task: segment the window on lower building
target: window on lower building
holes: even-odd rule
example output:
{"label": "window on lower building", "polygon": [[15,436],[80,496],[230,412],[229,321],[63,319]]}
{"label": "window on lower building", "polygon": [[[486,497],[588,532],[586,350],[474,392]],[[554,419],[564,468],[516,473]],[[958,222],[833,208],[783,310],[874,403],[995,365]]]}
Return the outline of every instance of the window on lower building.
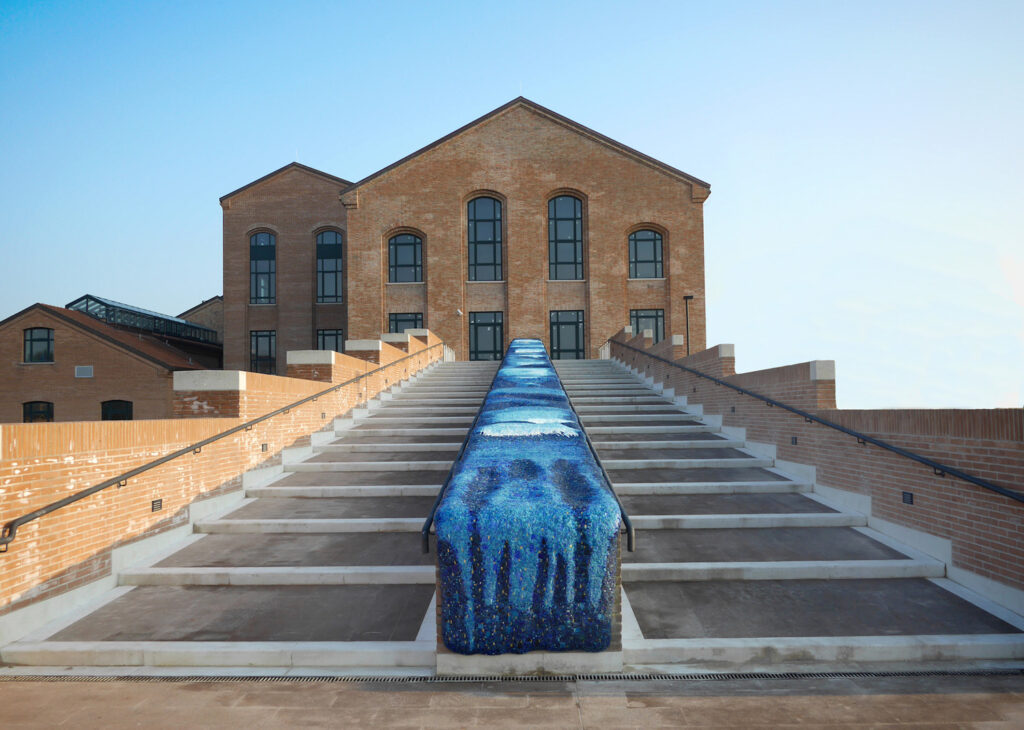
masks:
{"label": "window on lower building", "polygon": [[419,329],[423,327],[423,317],[422,313],[389,313],[389,332],[394,333],[401,333],[408,329]]}
{"label": "window on lower building", "polygon": [[343,238],[341,233],[336,231],[323,231],[316,236],[317,274],[317,303],[338,303],[342,301],[343,287]]}
{"label": "window on lower building", "polygon": [[250,304],[274,304],[276,300],[276,238],[274,234],[266,232],[254,233],[250,238]]}
{"label": "window on lower building", "polygon": [[504,353],[503,322],[503,312],[470,312],[469,317],[469,335],[470,345],[469,360],[501,360]]}
{"label": "window on lower building", "polygon": [[468,277],[470,281],[502,281],[502,205],[499,200],[488,197],[480,197],[469,202],[467,207],[468,251]]}
{"label": "window on lower building", "polygon": [[640,334],[646,329],[652,330],[653,336],[653,341],[656,343],[664,339],[664,309],[647,309],[643,310],[630,310],[630,323],[634,334]]}
{"label": "window on lower building", "polygon": [[52,422],[54,419],[54,404],[51,402],[39,401],[23,402],[23,420],[25,423],[46,422]]}
{"label": "window on lower building", "polygon": [[569,310],[567,311],[550,311],[550,320],[551,359],[585,359],[584,336],[584,312],[580,310]]}
{"label": "window on lower building", "polygon": [[276,330],[261,330],[259,331],[250,331],[250,371],[259,373],[276,374]]}
{"label": "window on lower building", "polygon": [[24,330],[24,363],[54,362],[54,330],[49,328],[29,328]]}
{"label": "window on lower building", "polygon": [[422,239],[412,234],[402,234],[389,239],[389,282],[395,283],[406,282],[422,282]]}
{"label": "window on lower building", "polygon": [[333,351],[340,353],[344,353],[344,333],[342,329],[317,329],[317,349]]}
{"label": "window on lower building", "polygon": [[654,278],[663,278],[663,254],[662,235],[652,230],[639,230],[629,235],[629,278],[633,279]]}
{"label": "window on lower building", "polygon": [[133,402],[124,400],[111,400],[102,402],[101,407],[101,420],[107,421],[114,420],[133,420]]}
{"label": "window on lower building", "polygon": [[583,240],[582,201],[572,196],[559,196],[549,201],[548,206],[549,242],[549,280],[583,280]]}

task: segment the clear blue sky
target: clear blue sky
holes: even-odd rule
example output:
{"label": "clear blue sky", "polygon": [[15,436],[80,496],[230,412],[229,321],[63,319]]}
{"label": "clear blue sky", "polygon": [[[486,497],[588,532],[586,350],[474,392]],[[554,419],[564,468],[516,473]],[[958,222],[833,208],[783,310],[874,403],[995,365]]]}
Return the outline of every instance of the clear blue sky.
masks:
{"label": "clear blue sky", "polygon": [[815,359],[836,359],[840,407],[1020,407],[1024,390],[1024,2],[520,2],[59,3],[0,1],[0,318],[38,301],[61,305],[87,292],[174,314],[221,291],[221,195],[294,160],[355,181],[521,94],[712,184],[705,212],[709,343],[735,342],[740,371]]}

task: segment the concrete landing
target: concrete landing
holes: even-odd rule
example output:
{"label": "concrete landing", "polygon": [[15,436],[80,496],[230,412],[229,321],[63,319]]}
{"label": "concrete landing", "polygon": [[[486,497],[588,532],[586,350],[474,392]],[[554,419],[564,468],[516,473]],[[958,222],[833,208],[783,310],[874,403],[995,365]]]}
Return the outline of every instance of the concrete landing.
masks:
{"label": "concrete landing", "polygon": [[719,581],[693,582],[631,582],[623,585],[645,639],[837,636],[1020,633],[1018,629],[948,592],[926,579]]}
{"label": "concrete landing", "polygon": [[262,567],[370,565],[433,565],[434,554],[425,555],[421,553],[419,533],[400,533],[339,533],[314,535],[298,534],[209,534],[158,563],[156,567]]}
{"label": "concrete landing", "polygon": [[136,588],[51,637],[48,641],[236,641],[413,641],[416,637],[433,596],[433,587],[429,585],[356,585],[352,586],[193,587],[147,586]]}
{"label": "concrete landing", "polygon": [[623,553],[623,563],[651,562],[656,563],[696,562],[801,561],[812,560],[825,561],[906,559],[905,555],[850,528],[827,527],[817,528],[777,528],[664,530],[648,530],[638,539],[636,553]]}

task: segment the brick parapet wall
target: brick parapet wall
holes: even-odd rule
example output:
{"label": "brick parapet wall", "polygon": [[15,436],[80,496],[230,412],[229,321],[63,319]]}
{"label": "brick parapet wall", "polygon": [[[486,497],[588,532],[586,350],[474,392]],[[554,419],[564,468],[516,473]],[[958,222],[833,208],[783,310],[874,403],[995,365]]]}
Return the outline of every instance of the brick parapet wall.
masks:
{"label": "brick parapet wall", "polygon": [[[129,479],[123,487],[111,487],[20,527],[7,552],[0,555],[0,615],[110,575],[112,549],[187,523],[189,504],[240,488],[244,472],[281,463],[282,449],[309,444],[310,434],[333,427],[333,420],[442,357],[443,347],[421,350],[406,359],[391,358],[382,371],[207,445]],[[244,386],[236,391],[183,391],[176,394],[181,402],[195,394],[206,399],[214,416],[144,421],[0,424],[0,521],[5,522],[71,495],[325,389],[323,382],[245,373]],[[222,403],[232,403],[238,415],[224,416]],[[152,501],[162,499],[162,511],[151,512]],[[338,383],[345,383],[341,369],[337,371]],[[183,409],[193,416],[192,406]]]}
{"label": "brick parapet wall", "polygon": [[[817,483],[871,497],[871,516],[950,540],[953,566],[1024,590],[1024,504],[953,477],[935,475],[930,468],[878,447],[859,443],[854,437],[804,419],[797,415],[612,344],[611,356],[647,374],[687,398],[689,404],[701,404],[706,414],[722,415],[722,425],[745,428],[747,441],[775,445],[777,459],[815,466]],[[811,379],[816,369],[810,362],[736,375],[725,380],[830,421],[1001,486],[1019,491],[1024,483],[1024,411],[1017,409],[928,410],[845,410],[835,409],[835,379]],[[712,349],[678,361],[691,367],[702,361],[710,370],[730,368]],[[903,492],[913,493],[913,504],[903,503]]]}

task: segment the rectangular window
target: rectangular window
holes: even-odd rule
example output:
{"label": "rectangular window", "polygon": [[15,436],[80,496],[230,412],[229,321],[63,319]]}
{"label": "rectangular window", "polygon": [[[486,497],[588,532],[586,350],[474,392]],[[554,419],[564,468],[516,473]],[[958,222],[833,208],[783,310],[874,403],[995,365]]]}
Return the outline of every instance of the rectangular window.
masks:
{"label": "rectangular window", "polygon": [[54,405],[52,402],[32,401],[23,404],[23,420],[25,423],[46,422],[52,422],[54,419]]}
{"label": "rectangular window", "polygon": [[344,334],[342,329],[317,329],[317,349],[333,351],[340,353],[344,353]]}
{"label": "rectangular window", "polygon": [[276,374],[276,330],[262,330],[260,331],[250,331],[250,371],[259,373]]}
{"label": "rectangular window", "polygon": [[107,421],[112,420],[133,420],[133,404],[131,401],[119,400],[104,401],[101,405],[101,420]]}
{"label": "rectangular window", "polygon": [[550,322],[551,359],[584,359],[586,355],[584,344],[584,312],[580,310],[569,310],[567,311],[550,311]]}
{"label": "rectangular window", "polygon": [[583,241],[582,202],[573,196],[559,196],[549,201],[549,280],[583,280]]}
{"label": "rectangular window", "polygon": [[23,362],[28,363],[54,362],[54,330],[47,328],[29,328],[24,330],[24,358]]}
{"label": "rectangular window", "polygon": [[401,333],[408,329],[421,329],[423,326],[423,317],[422,313],[389,313],[389,332],[394,333]]}
{"label": "rectangular window", "polygon": [[630,310],[630,322],[634,334],[640,334],[647,329],[652,330],[654,343],[660,342],[664,337],[664,309],[649,309],[645,310]]}
{"label": "rectangular window", "polygon": [[501,360],[504,353],[503,322],[503,312],[470,312],[469,317],[470,360]]}

